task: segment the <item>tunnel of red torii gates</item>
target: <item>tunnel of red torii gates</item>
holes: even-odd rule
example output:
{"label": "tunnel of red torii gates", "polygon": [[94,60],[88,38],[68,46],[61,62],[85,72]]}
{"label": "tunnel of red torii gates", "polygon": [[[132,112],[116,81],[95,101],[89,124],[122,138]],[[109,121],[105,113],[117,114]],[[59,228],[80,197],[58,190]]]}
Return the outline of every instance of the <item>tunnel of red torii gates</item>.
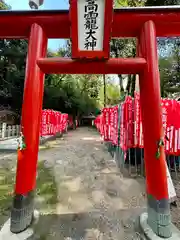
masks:
{"label": "tunnel of red torii gates", "polygon": [[[145,163],[148,206],[147,224],[158,237],[167,238],[172,235],[168,194],[166,174],[165,154],[162,141],[163,133],[160,93],[160,81],[158,65],[157,43],[156,37],[180,36],[180,8],[176,7],[159,7],[157,8],[123,8],[114,10],[111,18],[105,22],[104,30],[107,28],[111,29],[106,44],[108,51],[110,38],[137,38],[137,58],[124,58],[90,59],[46,58],[47,46],[47,39],[53,38],[66,39],[72,39],[72,48],[76,38],[75,33],[72,29],[72,16],[68,10],[26,11],[0,11],[0,38],[27,39],[29,40],[24,92],[24,97],[22,109],[22,132],[26,141],[26,148],[22,151],[18,151],[18,159],[14,201],[11,216],[11,231],[17,233],[25,230],[31,223],[34,209],[33,202],[36,179],[36,171],[38,151],[40,119],[42,106],[44,83],[44,73],[73,74],[139,74],[140,94],[141,107],[143,120],[144,144]],[[105,11],[112,11],[111,1],[110,9]],[[160,153],[157,160],[157,151]]]}

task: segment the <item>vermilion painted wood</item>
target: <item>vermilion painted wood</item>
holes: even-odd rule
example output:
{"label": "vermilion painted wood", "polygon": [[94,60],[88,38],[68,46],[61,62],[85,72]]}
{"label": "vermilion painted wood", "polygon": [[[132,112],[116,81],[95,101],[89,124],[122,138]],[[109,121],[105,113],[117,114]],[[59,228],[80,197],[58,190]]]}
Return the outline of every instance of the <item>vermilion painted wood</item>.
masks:
{"label": "vermilion painted wood", "polygon": [[112,73],[121,74],[135,74],[139,73],[143,70],[146,65],[146,60],[143,58],[113,58],[106,61],[82,61],[72,60],[68,58],[42,58],[38,59],[37,63],[41,70],[46,73],[68,74],[114,74]]}
{"label": "vermilion painted wood", "polygon": [[113,0],[105,0],[105,4],[104,23],[104,31],[103,50],[101,51],[80,51],[78,47],[78,10],[77,12],[78,4],[78,0],[71,0],[70,3],[70,11],[71,29],[72,49],[72,57],[73,59],[78,58],[92,58],[90,59],[97,57],[98,59],[101,58],[108,59],[110,54],[110,45],[109,47],[111,36],[112,23],[113,11]]}
{"label": "vermilion painted wood", "polygon": [[73,74],[84,73],[94,73],[104,74],[113,73],[120,74],[125,73],[133,74],[140,73],[141,106],[142,104],[145,155],[145,159],[147,183],[148,193],[153,195],[157,199],[168,198],[164,153],[162,150],[160,159],[156,159],[157,141],[162,137],[162,126],[160,100],[159,77],[157,55],[156,36],[165,36],[180,35],[180,8],[171,10],[162,8],[160,9],[139,9],[135,10],[129,9],[122,9],[115,11],[113,16],[112,33],[112,37],[136,37],[141,35],[140,42],[142,57],[137,58],[119,59],[111,59],[107,61],[91,62],[74,61],[70,59],[50,58],[44,58],[46,49],[47,38],[70,38],[70,20],[68,11],[41,11],[19,12],[8,12],[0,11],[0,24],[1,28],[0,35],[1,38],[29,38],[29,48],[27,62],[25,87],[24,90],[24,99],[22,113],[22,121],[23,131],[27,147],[24,151],[19,152],[18,159],[16,185],[15,194],[24,194],[30,191],[34,190],[36,177],[36,168],[39,140],[40,115],[42,107],[43,85],[44,73],[69,73]]}
{"label": "vermilion painted wood", "polygon": [[35,189],[36,178],[37,164],[39,141],[39,133],[41,117],[42,105],[44,89],[44,73],[37,67],[36,60],[41,57],[45,57],[47,49],[47,38],[42,28],[36,24],[32,24],[31,31],[29,39],[29,44],[26,69],[24,89],[24,93],[22,109],[22,120],[21,124],[22,128],[22,132],[25,137],[26,149],[22,151],[18,151],[17,172],[16,179],[15,194],[26,194],[31,191]]}
{"label": "vermilion painted wood", "polygon": [[[70,20],[69,11],[55,10],[46,11],[0,11],[0,23],[1,29],[0,34],[0,38],[28,38],[30,33],[31,26],[34,22],[40,25],[46,33],[48,38],[70,38]],[[157,36],[180,36],[180,8],[176,7],[166,8],[160,7],[162,8],[140,8],[135,10],[134,8],[122,8],[114,11],[113,17],[112,30],[112,37],[137,37],[143,24],[150,19],[155,23],[156,30]]]}
{"label": "vermilion painted wood", "polygon": [[157,159],[156,154],[158,147],[158,142],[160,139],[164,139],[163,135],[162,114],[161,104],[160,83],[160,78],[158,66],[157,42],[156,39],[156,31],[154,23],[151,21],[147,21],[144,25],[142,29],[141,35],[139,39],[140,47],[139,55],[144,57],[147,62],[147,66],[145,69],[143,74],[141,73],[139,78],[140,88],[140,97],[142,116],[143,120],[144,146],[145,162],[147,189],[147,193],[152,196],[157,200],[168,199],[168,193],[165,155],[164,151],[164,147],[161,147],[161,152],[160,157],[161,158]]}

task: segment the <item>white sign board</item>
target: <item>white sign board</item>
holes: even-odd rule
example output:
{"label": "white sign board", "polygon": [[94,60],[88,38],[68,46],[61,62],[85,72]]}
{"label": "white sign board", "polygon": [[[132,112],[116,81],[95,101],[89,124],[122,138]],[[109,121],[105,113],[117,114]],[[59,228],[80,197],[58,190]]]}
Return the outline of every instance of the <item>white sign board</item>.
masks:
{"label": "white sign board", "polygon": [[170,173],[166,162],[166,166],[167,178],[168,189],[169,201],[172,202],[176,201],[176,194],[174,186],[171,178]]}
{"label": "white sign board", "polygon": [[78,11],[78,47],[80,51],[103,51],[104,28],[104,18],[105,4],[105,0],[78,0],[78,7],[77,5]]}

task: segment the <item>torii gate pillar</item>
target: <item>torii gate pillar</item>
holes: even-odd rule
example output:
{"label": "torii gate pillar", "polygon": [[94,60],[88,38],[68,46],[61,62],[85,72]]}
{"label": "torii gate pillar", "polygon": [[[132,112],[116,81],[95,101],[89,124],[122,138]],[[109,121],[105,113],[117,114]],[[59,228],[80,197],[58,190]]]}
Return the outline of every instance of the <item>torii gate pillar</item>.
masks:
{"label": "torii gate pillar", "polygon": [[149,229],[148,237],[150,234],[150,239],[158,239],[155,237],[168,238],[172,237],[172,228],[168,193],[167,182],[166,164],[164,148],[163,144],[164,138],[162,119],[160,88],[160,78],[158,64],[158,59],[156,35],[156,29],[153,21],[147,21],[142,28],[139,39],[139,56],[143,57],[147,60],[147,65],[144,70],[140,75],[139,79],[140,91],[140,100],[143,122],[144,144],[145,164],[146,180],[148,211],[148,215],[144,214],[141,216],[140,221],[143,228]]}
{"label": "torii gate pillar", "polygon": [[13,207],[11,213],[11,231],[14,233],[18,233],[24,231],[31,223],[33,219],[34,207],[34,193],[36,185],[36,181],[37,165],[39,144],[40,132],[40,127],[42,108],[43,97],[44,91],[44,74],[37,65],[37,59],[41,57],[45,57],[47,49],[47,38],[41,26],[37,24],[32,24],[29,39],[29,43],[26,67],[26,72],[24,88],[24,96],[22,110],[22,121],[21,123],[22,133],[25,138],[26,145],[25,149],[18,149],[18,154],[17,169],[15,190],[15,194],[13,203]]}

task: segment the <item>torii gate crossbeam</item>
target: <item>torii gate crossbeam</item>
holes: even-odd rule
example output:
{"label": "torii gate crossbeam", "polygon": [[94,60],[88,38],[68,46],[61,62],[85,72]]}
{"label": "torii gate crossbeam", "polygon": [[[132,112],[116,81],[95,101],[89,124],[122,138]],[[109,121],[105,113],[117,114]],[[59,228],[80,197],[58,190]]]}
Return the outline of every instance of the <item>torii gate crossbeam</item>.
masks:
{"label": "torii gate crossbeam", "polygon": [[[177,7],[145,8],[123,8],[114,10],[113,20],[112,27],[112,38],[131,37],[138,37],[141,28],[145,22],[151,19],[154,23],[156,28],[156,37],[165,37],[180,36],[180,7]],[[21,39],[28,38],[30,33],[30,28],[34,22],[43,27],[44,32],[45,31],[47,38],[57,38],[66,39],[70,38],[70,25],[69,10],[34,10],[30,11],[0,11],[1,25],[0,38],[8,38]],[[118,25],[121,23],[126,23],[121,25],[121,27]]]}

